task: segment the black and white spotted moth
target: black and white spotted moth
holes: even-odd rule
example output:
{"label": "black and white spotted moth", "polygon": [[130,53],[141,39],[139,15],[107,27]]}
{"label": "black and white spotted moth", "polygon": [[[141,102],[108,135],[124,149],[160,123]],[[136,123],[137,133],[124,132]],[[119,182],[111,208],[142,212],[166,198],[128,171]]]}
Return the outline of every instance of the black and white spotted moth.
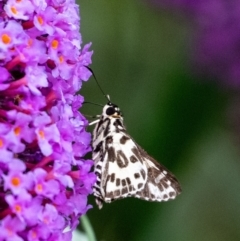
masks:
{"label": "black and white spotted moth", "polygon": [[91,125],[96,124],[93,133],[93,143],[92,141],[93,152],[92,157],[95,163],[94,167],[97,180],[94,186],[94,194],[98,207],[102,208],[104,202],[109,203],[115,200],[127,197],[134,197],[149,201],[167,201],[174,198],[181,193],[181,188],[179,183],[172,173],[146,153],[131,137],[127,132],[123,124],[123,117],[118,106],[110,102],[109,96],[107,97],[109,101],[103,108],[102,114],[98,116],[98,119],[89,124]]}

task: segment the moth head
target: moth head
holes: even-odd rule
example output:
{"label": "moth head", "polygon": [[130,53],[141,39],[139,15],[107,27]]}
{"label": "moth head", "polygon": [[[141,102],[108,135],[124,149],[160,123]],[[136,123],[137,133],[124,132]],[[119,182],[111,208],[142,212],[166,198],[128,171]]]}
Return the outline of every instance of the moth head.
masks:
{"label": "moth head", "polygon": [[122,117],[122,114],[119,107],[116,105],[110,102],[109,102],[104,106],[103,111],[103,115],[107,117],[119,118]]}

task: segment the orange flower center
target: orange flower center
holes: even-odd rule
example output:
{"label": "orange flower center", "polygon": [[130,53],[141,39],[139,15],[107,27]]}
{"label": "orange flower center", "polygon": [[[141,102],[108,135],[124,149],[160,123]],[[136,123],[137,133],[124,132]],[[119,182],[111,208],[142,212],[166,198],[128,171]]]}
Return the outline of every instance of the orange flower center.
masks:
{"label": "orange flower center", "polygon": [[60,63],[63,63],[64,59],[65,58],[61,55],[60,57],[59,55],[59,59]]}
{"label": "orange flower center", "polygon": [[33,43],[33,41],[34,40],[30,39],[28,41],[28,46],[31,47]]}
{"label": "orange flower center", "polygon": [[6,34],[2,34],[1,39],[2,37],[2,41],[4,44],[8,44],[12,41],[11,40],[10,36]]}
{"label": "orange flower center", "polygon": [[11,8],[12,13],[16,15],[17,14],[17,10],[13,5]]}
{"label": "orange flower center", "polygon": [[15,127],[14,130],[15,135],[18,136],[20,134],[21,130],[21,128],[19,127]]}
{"label": "orange flower center", "polygon": [[11,180],[12,185],[17,187],[18,186],[20,185],[20,179],[17,177],[13,177]]}
{"label": "orange flower center", "polygon": [[42,130],[39,131],[39,136],[43,139],[45,136],[44,131]]}
{"label": "orange flower center", "polygon": [[40,25],[42,25],[44,21],[43,20],[41,16],[38,16],[37,19]]}
{"label": "orange flower center", "polygon": [[37,184],[36,187],[36,189],[40,192],[42,192],[43,188],[41,184]]}
{"label": "orange flower center", "polygon": [[59,42],[57,40],[53,40],[51,44],[52,48],[56,49],[58,46]]}
{"label": "orange flower center", "polygon": [[15,211],[19,213],[20,211],[21,213],[21,206],[17,204],[15,206]]}
{"label": "orange flower center", "polygon": [[3,147],[3,143],[4,144],[2,139],[0,139],[0,148]]}

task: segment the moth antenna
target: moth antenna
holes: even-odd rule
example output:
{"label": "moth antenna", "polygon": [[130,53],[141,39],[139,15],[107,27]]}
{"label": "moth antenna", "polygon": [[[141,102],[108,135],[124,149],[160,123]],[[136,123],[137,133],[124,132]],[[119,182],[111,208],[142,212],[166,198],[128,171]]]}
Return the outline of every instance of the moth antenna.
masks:
{"label": "moth antenna", "polygon": [[92,104],[98,106],[103,107],[105,106],[97,103],[85,101],[84,100],[83,104]]}
{"label": "moth antenna", "polygon": [[109,102],[110,102],[110,98],[109,95],[106,95],[100,85],[93,71],[90,67],[86,66],[85,66],[92,74],[98,86],[102,93],[108,101]]}

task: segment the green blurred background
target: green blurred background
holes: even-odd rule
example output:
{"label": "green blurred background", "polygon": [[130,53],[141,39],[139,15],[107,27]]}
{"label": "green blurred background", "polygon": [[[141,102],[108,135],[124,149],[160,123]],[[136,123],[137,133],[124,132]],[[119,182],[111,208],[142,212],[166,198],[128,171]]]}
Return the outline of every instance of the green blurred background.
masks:
{"label": "green blurred background", "polygon": [[[231,91],[226,91],[212,82],[197,78],[191,71],[189,65],[189,47],[191,43],[193,28],[192,24],[183,16],[176,12],[157,10],[152,6],[143,1],[127,0],[103,0],[99,1],[80,0],[81,24],[81,31],[84,43],[93,42],[92,47],[94,51],[92,68],[105,92],[111,96],[112,102],[117,104],[123,112],[126,127],[129,133],[150,155],[163,164],[176,175],[182,186],[183,192],[176,200],[164,203],[151,203],[132,198],[125,199],[104,205],[102,210],[98,210],[91,196],[90,202],[94,207],[87,213],[96,234],[98,241],[153,241],[157,240],[168,241],[176,240],[181,241],[213,241],[240,241],[240,172],[239,147],[228,124],[228,108]],[[83,85],[81,92],[86,100],[102,104],[106,102],[94,80],[92,79]],[[101,113],[101,108],[91,105],[86,105],[81,111],[86,114],[93,115]]]}

